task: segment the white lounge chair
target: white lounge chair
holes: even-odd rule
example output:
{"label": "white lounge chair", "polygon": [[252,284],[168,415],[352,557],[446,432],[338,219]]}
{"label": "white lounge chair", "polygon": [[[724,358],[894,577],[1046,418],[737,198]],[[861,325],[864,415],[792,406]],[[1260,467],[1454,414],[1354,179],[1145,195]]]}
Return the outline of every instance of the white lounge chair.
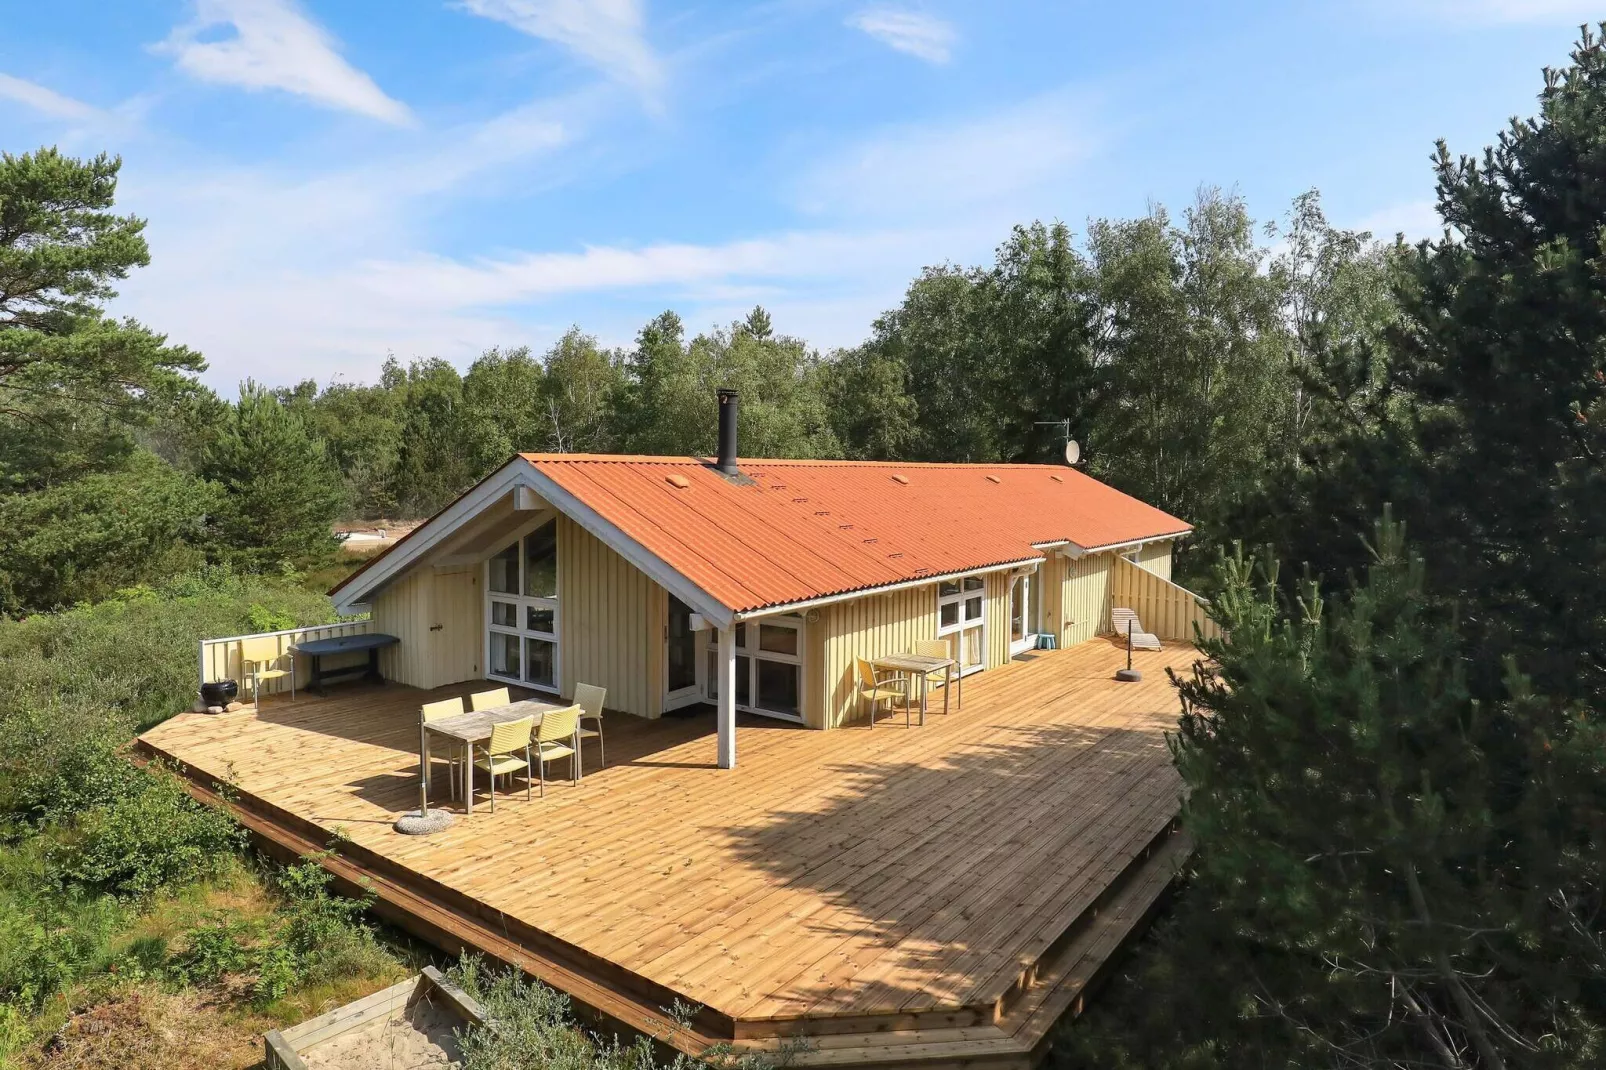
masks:
{"label": "white lounge chair", "polygon": [[1162,644],[1158,636],[1144,631],[1141,623],[1135,611],[1129,608],[1115,607],[1111,612],[1113,629],[1117,637],[1124,641],[1130,634],[1131,648],[1137,650],[1162,650]]}

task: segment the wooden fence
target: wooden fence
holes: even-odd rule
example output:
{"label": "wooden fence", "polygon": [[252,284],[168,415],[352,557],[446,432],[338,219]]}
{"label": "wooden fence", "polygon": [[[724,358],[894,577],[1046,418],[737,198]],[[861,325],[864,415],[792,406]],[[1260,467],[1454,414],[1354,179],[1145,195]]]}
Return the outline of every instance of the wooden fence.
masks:
{"label": "wooden fence", "polygon": [[[199,683],[203,684],[220,680],[231,679],[241,682],[242,700],[244,696],[244,668],[241,655],[242,645],[245,641],[259,638],[276,640],[276,648],[282,654],[297,642],[369,633],[372,621],[364,618],[338,623],[264,633],[199,640]],[[310,680],[310,659],[295,658],[295,686],[302,689]],[[290,678],[280,678],[263,683],[266,694],[290,691]],[[352,662],[367,660],[367,653],[351,655]],[[325,665],[326,670],[335,666]]]}
{"label": "wooden fence", "polygon": [[1195,642],[1195,625],[1204,638],[1220,637],[1220,629],[1208,616],[1205,600],[1184,588],[1121,557],[1116,557],[1111,580],[1112,605],[1136,611],[1144,629],[1166,641]]}

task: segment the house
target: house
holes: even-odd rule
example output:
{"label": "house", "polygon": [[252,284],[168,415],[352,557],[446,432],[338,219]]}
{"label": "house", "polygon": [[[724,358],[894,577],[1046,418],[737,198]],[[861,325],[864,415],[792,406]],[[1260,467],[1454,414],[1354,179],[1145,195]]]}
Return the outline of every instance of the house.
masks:
{"label": "house", "polygon": [[1162,612],[1167,598],[1183,609],[1176,639],[1198,612],[1192,596],[1168,583],[1173,545],[1190,525],[1067,466],[736,459],[736,395],[722,391],[719,458],[520,453],[330,592],[341,614],[370,613],[372,630],[399,637],[380,663],[387,678],[424,689],[481,678],[569,696],[578,681],[606,686],[609,709],[649,719],[703,701],[719,706],[719,765],[734,766],[737,711],[833,730],[862,716],[855,700],[854,659],[906,651],[915,640],[943,637],[967,674],[995,668],[1046,639],[1066,647],[1108,630],[1110,600],[1125,574],[1162,589],[1147,616]]}

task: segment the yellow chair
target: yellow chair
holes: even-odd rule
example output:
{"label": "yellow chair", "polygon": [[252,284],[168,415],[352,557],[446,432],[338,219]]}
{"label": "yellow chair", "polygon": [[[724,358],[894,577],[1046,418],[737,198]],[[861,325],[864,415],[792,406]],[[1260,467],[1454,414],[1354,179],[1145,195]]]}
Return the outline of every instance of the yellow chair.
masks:
{"label": "yellow chair", "polygon": [[893,673],[879,679],[872,664],[866,659],[856,658],[855,663],[858,682],[857,697],[861,709],[866,698],[871,702],[869,725],[873,729],[877,707],[883,702],[908,701],[907,681]]}
{"label": "yellow chair", "polygon": [[[531,797],[528,773],[531,762],[531,750],[533,717],[524,717],[516,720],[493,725],[485,756],[474,761],[474,766],[490,773],[490,790],[491,810],[493,814],[496,794],[496,776],[509,775],[522,769],[526,775],[527,800]],[[469,791],[473,790],[471,781]],[[523,757],[517,757],[522,751]]]}
{"label": "yellow chair", "polygon": [[470,698],[472,712],[477,712],[496,707],[510,704],[511,700],[508,688],[504,687],[496,689],[472,694]]}
{"label": "yellow chair", "polygon": [[[937,639],[914,642],[912,653],[922,657],[953,658],[953,652],[947,640]],[[938,683],[945,687],[949,685],[951,676],[955,672],[950,666],[927,674],[927,684]]]}
{"label": "yellow chair", "polygon": [[[462,698],[451,698],[424,704],[421,708],[421,721],[425,724],[465,713]],[[457,796],[457,780],[462,758],[460,752],[448,755],[449,787],[453,798]]]}
{"label": "yellow chair", "polygon": [[547,762],[570,758],[572,779],[578,781],[578,721],[582,708],[575,705],[561,709],[546,712],[535,734],[534,760],[537,764],[541,793],[544,798],[544,767]]}
{"label": "yellow chair", "polygon": [[[580,709],[576,734],[582,748],[584,739],[597,738],[599,745],[599,767],[605,767],[605,746],[602,734],[602,718],[606,689],[598,686],[586,684],[577,684],[574,693],[574,702]],[[584,727],[587,720],[595,721],[595,729]]]}
{"label": "yellow chair", "polygon": [[290,681],[292,702],[295,698],[295,671],[293,654],[281,647],[281,637],[261,636],[242,640],[240,650],[242,674],[250,684],[253,702],[260,710],[261,686],[263,682],[288,677]]}

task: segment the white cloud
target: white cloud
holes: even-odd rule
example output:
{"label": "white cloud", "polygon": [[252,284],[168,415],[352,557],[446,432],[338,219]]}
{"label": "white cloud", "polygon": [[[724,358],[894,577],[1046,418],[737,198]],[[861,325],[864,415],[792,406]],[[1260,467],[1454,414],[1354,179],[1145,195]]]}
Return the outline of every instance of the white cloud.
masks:
{"label": "white cloud", "polygon": [[[407,125],[413,120],[406,106],[386,95],[368,75],[350,65],[338,54],[336,41],[326,31],[303,14],[293,0],[198,0],[196,18],[173,32],[156,50],[174,55],[179,68],[202,81],[239,86],[252,90],[278,89],[301,95],[328,107],[354,112],[396,125]],[[233,36],[220,40],[202,40],[202,34],[221,26],[233,27]]]}
{"label": "white cloud", "polygon": [[564,46],[624,84],[632,85],[650,99],[655,99],[665,77],[660,59],[646,41],[641,0],[462,0],[461,6],[473,14],[507,24],[525,34]]}
{"label": "white cloud", "polygon": [[1091,104],[1075,95],[1058,91],[997,112],[952,122],[891,129],[825,158],[806,171],[796,189],[796,199],[805,210],[828,215],[862,215],[866,217],[938,218],[954,210],[976,206],[1017,207],[1033,192],[1061,188],[1075,166],[1088,157],[1096,138]]}
{"label": "white cloud", "polygon": [[869,8],[854,14],[846,23],[881,41],[894,49],[936,64],[947,63],[957,36],[952,25],[936,17],[916,11],[887,8]]}
{"label": "white cloud", "polygon": [[75,120],[93,119],[100,114],[97,109],[87,104],[35,83],[9,75],[0,73],[0,99],[7,99],[26,105],[43,114],[52,118]]}

